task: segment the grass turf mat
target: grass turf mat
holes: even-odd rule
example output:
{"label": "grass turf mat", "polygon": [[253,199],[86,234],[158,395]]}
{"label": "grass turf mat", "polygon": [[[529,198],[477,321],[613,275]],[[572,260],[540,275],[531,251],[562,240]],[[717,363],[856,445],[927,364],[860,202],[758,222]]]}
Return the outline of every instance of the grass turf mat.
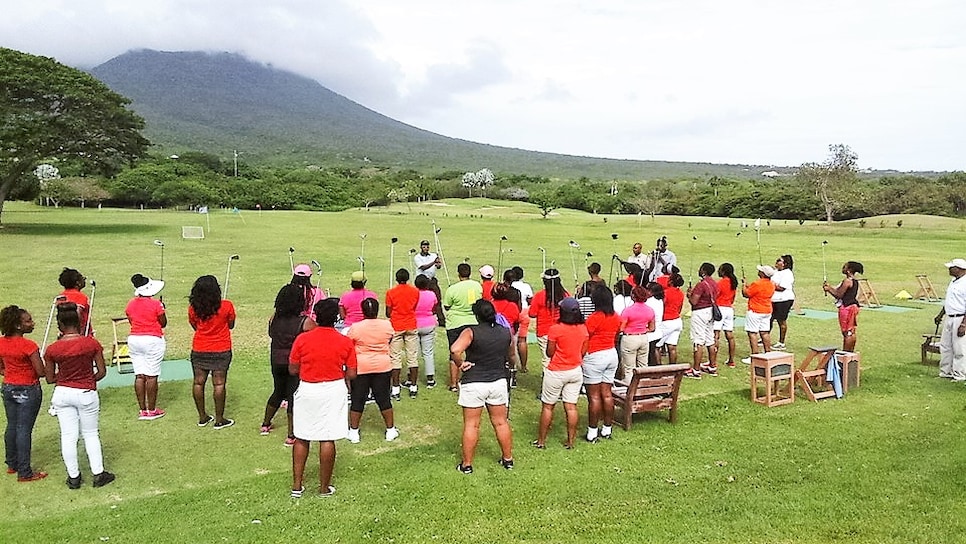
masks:
{"label": "grass turf mat", "polygon": [[[191,367],[190,361],[183,359],[163,360],[159,381],[166,382],[192,379],[193,375]],[[102,388],[123,387],[133,386],[135,374],[131,373],[118,373],[118,366],[110,366],[106,376],[97,385]]]}

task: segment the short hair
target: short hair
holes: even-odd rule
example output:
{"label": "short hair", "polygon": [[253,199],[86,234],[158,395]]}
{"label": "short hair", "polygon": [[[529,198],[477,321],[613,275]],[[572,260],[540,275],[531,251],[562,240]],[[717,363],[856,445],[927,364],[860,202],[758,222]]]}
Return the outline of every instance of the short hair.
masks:
{"label": "short hair", "polygon": [[78,307],[76,303],[71,302],[68,302],[57,305],[57,318],[58,329],[62,331],[69,328],[73,328],[80,329],[80,318],[78,312]]}
{"label": "short hair", "polygon": [[339,299],[330,297],[319,301],[314,305],[313,310],[316,316],[316,324],[323,327],[333,327],[339,315]]}
{"label": "short hair", "polygon": [[423,274],[417,274],[417,275],[414,281],[414,286],[418,289],[423,290],[427,290],[431,288],[430,280],[429,277]]}
{"label": "short hair", "polygon": [[0,310],[0,332],[4,336],[12,336],[15,334],[24,314],[28,313],[26,310],[15,305],[11,305]]}
{"label": "short hair", "polygon": [[467,263],[460,263],[457,267],[457,272],[460,277],[465,278],[469,278],[471,275],[471,266]]}
{"label": "short hair", "polygon": [[516,281],[521,281],[524,277],[524,270],[519,266],[515,266],[511,268],[516,279]]}
{"label": "short hair", "polygon": [[409,281],[410,275],[409,271],[405,268],[401,268],[396,271],[395,275],[395,279],[397,283],[405,283]]}
{"label": "short hair", "polygon": [[471,307],[473,314],[481,325],[482,324],[494,325],[496,322],[496,311],[492,303],[488,300],[480,298],[476,300]]}
{"label": "short hair", "polygon": [[634,302],[642,302],[646,301],[650,294],[649,290],[642,286],[635,286],[631,291],[631,297]]}
{"label": "short hair", "polygon": [[351,280],[350,283],[350,287],[355,290],[362,289],[364,288],[366,284],[366,280],[360,281]]}
{"label": "short hair", "polygon": [[80,272],[75,269],[65,267],[59,276],[58,280],[61,286],[62,286],[66,289],[76,288],[81,283],[83,276]]}
{"label": "short hair", "polygon": [[290,317],[299,315],[305,307],[306,303],[303,289],[300,286],[293,283],[288,283],[281,287],[276,296],[274,305],[276,315]]}
{"label": "short hair", "polygon": [[587,269],[590,274],[597,275],[601,272],[601,267],[600,263],[594,262],[589,265]]}
{"label": "short hair", "polygon": [[503,274],[503,282],[509,285],[510,284],[517,279],[516,274],[513,269],[506,269]]}
{"label": "short hair", "polygon": [[510,293],[510,287],[504,283],[495,284],[491,291],[492,297],[495,300],[507,300]]}
{"label": "short hair", "polygon": [[369,297],[362,301],[360,305],[363,315],[367,319],[374,319],[378,316],[379,308],[379,303],[377,299]]}

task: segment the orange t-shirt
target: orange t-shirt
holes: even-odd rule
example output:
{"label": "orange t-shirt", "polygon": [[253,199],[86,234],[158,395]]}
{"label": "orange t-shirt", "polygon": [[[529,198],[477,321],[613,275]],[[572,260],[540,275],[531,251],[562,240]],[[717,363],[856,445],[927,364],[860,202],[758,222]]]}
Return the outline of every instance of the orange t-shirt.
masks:
{"label": "orange t-shirt", "polygon": [[587,318],[585,324],[589,337],[588,353],[591,353],[615,348],[616,333],[620,330],[621,318],[617,313],[607,315],[600,311],[596,311]]}
{"label": "orange t-shirt", "polygon": [[392,365],[390,355],[390,342],[394,333],[393,328],[389,321],[378,319],[365,319],[353,324],[348,330],[347,336],[354,341],[356,354],[358,374],[370,374],[388,372],[392,370]]}
{"label": "orange t-shirt", "polygon": [[[528,312],[529,317],[536,319],[536,336],[541,337],[547,335],[551,326],[559,321],[559,307],[555,306],[548,308],[546,304],[547,298],[547,294],[546,290],[541,290],[535,294],[531,300]],[[565,290],[564,297],[571,296]]]}
{"label": "orange t-shirt", "polygon": [[725,277],[719,279],[717,283],[718,287],[718,295],[715,303],[720,307],[733,307],[736,294],[736,288],[732,288],[730,278]]}
{"label": "orange t-shirt", "polygon": [[748,295],[748,310],[761,314],[770,314],[772,310],[771,298],[775,291],[775,287],[769,278],[760,278],[746,287],[746,291]]}
{"label": "orange t-shirt", "polygon": [[664,311],[663,320],[667,321],[680,318],[684,302],[685,296],[679,287],[666,287],[664,294]]}
{"label": "orange t-shirt", "polygon": [[552,342],[555,346],[555,351],[547,368],[552,371],[560,371],[569,370],[581,366],[583,358],[582,347],[589,336],[586,326],[582,324],[573,325],[558,323],[549,328],[548,336],[548,344]]}
{"label": "orange t-shirt", "polygon": [[236,316],[234,307],[231,301],[223,299],[217,313],[205,320],[201,320],[196,314],[193,307],[189,303],[188,310],[189,323],[195,330],[191,349],[196,352],[215,353],[228,351],[232,349],[231,333],[230,328],[234,323]]}
{"label": "orange t-shirt", "polygon": [[415,287],[409,284],[399,284],[387,291],[385,301],[386,307],[390,312],[390,321],[395,331],[405,331],[417,329],[416,315],[416,309],[419,299],[419,290]]}

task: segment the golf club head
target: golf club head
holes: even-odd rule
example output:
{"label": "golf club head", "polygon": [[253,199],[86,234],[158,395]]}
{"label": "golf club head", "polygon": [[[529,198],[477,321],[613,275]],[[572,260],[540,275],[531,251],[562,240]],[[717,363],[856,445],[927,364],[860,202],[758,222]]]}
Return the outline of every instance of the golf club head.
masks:
{"label": "golf club head", "polygon": [[360,233],[359,236],[362,240],[365,240],[367,237],[367,233]]}
{"label": "golf club head", "polygon": [[828,244],[828,241],[827,240],[823,240],[822,243],[823,247],[824,246]]}
{"label": "golf club head", "polygon": [[91,278],[90,283],[92,287],[96,287],[96,281],[92,279]]}
{"label": "golf club head", "polygon": [[238,260],[240,259],[240,255],[236,254],[232,254],[234,255],[229,256],[229,260]]}
{"label": "golf club head", "polygon": [[311,263],[317,270],[320,274],[321,272],[321,264],[316,260],[312,260]]}
{"label": "golf club head", "polygon": [[580,247],[579,243],[573,240],[572,239],[569,243],[570,247],[577,249],[581,248]]}
{"label": "golf club head", "polygon": [[736,235],[736,237],[740,237],[741,236],[741,232],[737,232]]}
{"label": "golf club head", "polygon": [[539,247],[537,248],[540,252],[545,253],[546,251],[543,247]]}
{"label": "golf club head", "polygon": [[153,242],[154,245],[164,248],[164,242],[158,239],[155,239]]}
{"label": "golf club head", "polygon": [[502,237],[501,235],[501,240],[503,241],[507,241],[508,239],[504,234]]}
{"label": "golf club head", "polygon": [[593,256],[593,253],[588,251],[586,254],[586,258],[587,256],[588,258]]}
{"label": "golf club head", "polygon": [[414,248],[411,248],[409,251],[410,255],[415,255],[417,252],[418,251]]}
{"label": "golf club head", "polygon": [[697,239],[697,236],[692,236],[692,240],[695,241],[697,241],[698,237]]}
{"label": "golf club head", "polygon": [[436,227],[435,230],[435,234],[437,234],[441,232],[441,227]]}
{"label": "golf club head", "polygon": [[295,250],[296,251],[294,247],[290,247],[288,251],[289,251],[290,254],[294,254]]}
{"label": "golf club head", "polygon": [[555,260],[551,260],[550,264],[550,268],[555,268]]}
{"label": "golf club head", "polygon": [[617,240],[619,236],[617,233],[612,233],[611,236],[612,240]]}
{"label": "golf club head", "polygon": [[391,240],[391,244],[394,244],[398,242],[398,238],[396,237],[392,237]]}
{"label": "golf club head", "polygon": [[506,251],[512,253],[513,251],[513,249],[511,248],[507,248]]}
{"label": "golf club head", "polygon": [[464,263],[468,263],[470,262],[470,258],[469,256],[465,256],[463,261]]}

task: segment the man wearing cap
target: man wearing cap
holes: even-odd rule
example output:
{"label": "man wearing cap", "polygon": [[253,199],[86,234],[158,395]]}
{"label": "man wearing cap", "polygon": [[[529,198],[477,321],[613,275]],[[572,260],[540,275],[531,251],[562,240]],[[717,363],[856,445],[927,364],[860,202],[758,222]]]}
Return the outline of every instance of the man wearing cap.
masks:
{"label": "man wearing cap", "polygon": [[[760,336],[763,346],[763,352],[771,352],[770,329],[772,306],[771,299],[775,291],[775,285],[770,280],[776,271],[773,267],[766,265],[757,265],[758,279],[750,284],[746,285],[746,279],[742,277],[742,295],[748,299],[748,310],[745,317],[745,328],[749,341],[751,354],[757,353],[758,340]],[[751,360],[749,356],[741,361],[750,364]]]}
{"label": "man wearing cap", "polygon": [[943,308],[935,318],[936,325],[942,324],[942,329],[940,341],[940,377],[952,379],[957,382],[966,382],[966,278],[966,260],[958,258],[945,264],[952,279],[946,291]]}
{"label": "man wearing cap", "polygon": [[672,266],[676,266],[677,261],[676,256],[673,252],[667,249],[667,240],[665,235],[656,240],[655,250],[646,256],[642,269],[649,274],[646,282],[655,281],[657,277],[661,276],[669,272]]}
{"label": "man wearing cap", "polygon": [[482,297],[484,300],[488,300],[492,302],[493,298],[492,294],[492,290],[495,284],[493,278],[495,272],[493,267],[489,265],[485,265],[478,269],[481,277]]}
{"label": "man wearing cap", "polygon": [[[473,303],[482,297],[483,289],[480,283],[470,278],[472,268],[466,263],[460,263],[457,269],[459,281],[448,288],[442,300],[442,305],[446,312],[446,328],[448,344],[451,348],[465,328],[477,324],[476,318],[472,311]],[[458,369],[451,352],[450,363],[449,390],[453,392],[460,391],[457,385]]]}
{"label": "man wearing cap", "polygon": [[436,272],[442,266],[442,262],[438,255],[429,251],[431,245],[427,239],[420,242],[420,251],[413,258],[415,268],[417,275],[424,275],[435,280]]}

